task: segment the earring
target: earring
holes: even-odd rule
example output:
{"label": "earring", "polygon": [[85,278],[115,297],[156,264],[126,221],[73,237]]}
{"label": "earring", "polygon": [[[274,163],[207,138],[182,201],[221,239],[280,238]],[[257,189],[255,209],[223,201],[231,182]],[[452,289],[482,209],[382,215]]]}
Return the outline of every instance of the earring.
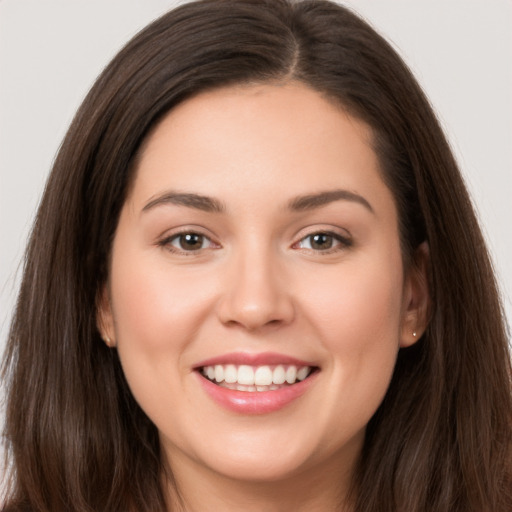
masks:
{"label": "earring", "polygon": [[412,331],[414,332],[412,334],[415,339],[417,335],[416,331]]}
{"label": "earring", "polygon": [[111,347],[112,346],[112,342],[110,338],[107,336],[106,336],[103,338],[105,343],[108,347]]}

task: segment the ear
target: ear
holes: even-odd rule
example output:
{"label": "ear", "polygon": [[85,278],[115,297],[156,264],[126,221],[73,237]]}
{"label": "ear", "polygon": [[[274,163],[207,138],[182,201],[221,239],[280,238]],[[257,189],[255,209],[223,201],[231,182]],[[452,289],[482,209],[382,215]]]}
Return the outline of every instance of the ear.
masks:
{"label": "ear", "polygon": [[116,345],[114,325],[112,309],[107,285],[104,285],[98,294],[98,297],[96,303],[96,322],[98,330],[102,338],[108,347],[115,347]]}
{"label": "ear", "polygon": [[403,311],[400,342],[400,347],[407,347],[412,345],[421,338],[427,326],[429,320],[430,302],[431,302],[429,286],[428,271],[430,258],[429,253],[429,248],[427,242],[423,242],[414,252],[413,259],[405,276],[403,300]]}

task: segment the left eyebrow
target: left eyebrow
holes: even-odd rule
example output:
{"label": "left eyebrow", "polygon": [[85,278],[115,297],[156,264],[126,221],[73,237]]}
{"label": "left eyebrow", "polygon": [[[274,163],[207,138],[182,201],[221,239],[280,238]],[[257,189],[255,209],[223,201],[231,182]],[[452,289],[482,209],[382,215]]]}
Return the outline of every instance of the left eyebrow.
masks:
{"label": "left eyebrow", "polygon": [[142,208],[142,212],[145,212],[158,206],[172,204],[214,213],[221,213],[225,211],[224,205],[218,200],[214,198],[193,193],[188,193],[169,191],[152,199]]}
{"label": "left eyebrow", "polygon": [[356,193],[342,189],[335,189],[337,190],[325,191],[313,194],[295,197],[288,204],[288,209],[295,211],[303,211],[310,210],[322,207],[336,201],[348,201],[357,203],[363,206],[372,213],[375,213],[373,208],[369,202],[362,196]]}

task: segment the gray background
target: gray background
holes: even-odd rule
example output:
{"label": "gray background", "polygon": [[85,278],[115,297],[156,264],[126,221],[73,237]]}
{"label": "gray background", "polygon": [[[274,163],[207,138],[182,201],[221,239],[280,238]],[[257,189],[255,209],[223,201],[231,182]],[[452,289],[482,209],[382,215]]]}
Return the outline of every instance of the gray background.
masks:
{"label": "gray background", "polygon": [[[4,346],[19,277],[19,267],[26,239],[50,166],[72,116],[97,75],[125,41],[152,19],[181,2],[158,0],[0,0],[0,351]],[[508,318],[512,320],[512,240],[510,224],[512,215],[512,0],[352,0],[344,3],[353,7],[389,38],[410,65],[429,96],[448,135],[478,209],[495,263],[503,293]]]}

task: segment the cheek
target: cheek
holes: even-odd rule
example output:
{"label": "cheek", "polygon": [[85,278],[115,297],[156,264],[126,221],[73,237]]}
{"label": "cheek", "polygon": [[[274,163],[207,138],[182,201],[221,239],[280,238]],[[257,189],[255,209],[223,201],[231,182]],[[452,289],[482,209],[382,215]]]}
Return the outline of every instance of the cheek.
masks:
{"label": "cheek", "polygon": [[308,302],[304,309],[309,311],[310,324],[316,326],[316,332],[328,356],[329,363],[325,370],[333,391],[325,400],[331,400],[330,407],[323,409],[333,411],[337,418],[335,425],[362,426],[366,424],[379,406],[388,388],[398,354],[402,306],[402,291],[403,281],[400,264],[380,258],[373,261],[366,261],[362,264],[346,265],[336,279],[326,277],[321,288],[322,276],[316,276],[316,285],[308,296]]}
{"label": "cheek", "polygon": [[[172,412],[175,408],[183,406],[183,377],[190,371],[183,363],[183,354],[193,339],[199,320],[205,308],[200,305],[205,299],[192,292],[195,288],[179,273],[171,273],[166,265],[159,264],[146,255],[133,257],[127,252],[116,260],[116,267],[111,276],[111,292],[118,354],[129,386],[135,399],[148,416],[156,423],[166,425],[173,424]],[[169,407],[161,407],[165,402]]]}
{"label": "cheek", "polygon": [[323,272],[316,272],[310,283],[303,282],[304,291],[300,294],[306,299],[305,311],[309,311],[310,319],[323,331],[326,340],[333,344],[331,350],[344,347],[358,350],[368,343],[373,343],[380,339],[384,341],[391,337],[397,345],[402,311],[402,296],[403,280],[399,255],[390,262],[380,259],[366,259],[342,266],[334,273],[327,269]]}
{"label": "cheek", "polygon": [[191,278],[187,271],[179,268],[172,270],[163,257],[154,250],[143,251],[131,250],[128,246],[117,259],[111,278],[111,290],[113,311],[117,335],[121,349],[125,346],[146,352],[150,355],[155,351],[173,351],[190,337],[198,321],[204,313],[210,296],[207,284],[200,286],[196,276]]}
{"label": "cheek", "polygon": [[121,349],[128,346],[141,349],[158,348],[159,344],[165,343],[166,333],[171,334],[172,320],[169,314],[173,307],[171,288],[161,279],[156,271],[150,267],[140,265],[136,262],[132,265],[126,265],[119,261],[116,271],[111,278],[112,298],[112,304],[118,345]]}

